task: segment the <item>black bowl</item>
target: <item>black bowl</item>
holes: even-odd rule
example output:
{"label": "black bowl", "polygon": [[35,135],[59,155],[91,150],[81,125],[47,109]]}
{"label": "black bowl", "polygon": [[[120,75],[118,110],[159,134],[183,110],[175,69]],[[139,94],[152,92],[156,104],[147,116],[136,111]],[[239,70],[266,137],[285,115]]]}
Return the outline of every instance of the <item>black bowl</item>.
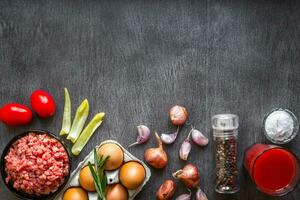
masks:
{"label": "black bowl", "polygon": [[[5,147],[1,156],[0,167],[1,165],[1,175],[4,183],[11,192],[22,199],[29,200],[35,200],[39,199],[40,200],[53,199],[64,187],[68,181],[70,176],[71,164],[71,159],[70,154],[68,150],[64,144],[59,139],[59,138],[52,133],[48,131],[42,130],[29,130],[18,135],[13,138],[12,139]],[[8,151],[13,143],[19,139],[25,136],[30,133],[42,134],[46,134],[51,137],[56,139],[57,141],[61,143],[67,153],[69,161],[69,172],[67,176],[66,176],[63,184],[58,188],[56,192],[48,194],[48,195],[37,196],[25,193],[21,191],[16,190],[12,185],[11,183],[6,183],[5,179],[7,175],[5,171],[5,159],[4,159],[8,152]]]}

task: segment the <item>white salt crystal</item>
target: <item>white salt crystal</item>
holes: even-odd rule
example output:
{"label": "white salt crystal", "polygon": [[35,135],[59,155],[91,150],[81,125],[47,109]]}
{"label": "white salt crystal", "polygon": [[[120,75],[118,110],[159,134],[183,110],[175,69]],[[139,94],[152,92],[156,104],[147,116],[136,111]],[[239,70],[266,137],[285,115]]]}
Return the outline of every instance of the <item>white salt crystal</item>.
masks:
{"label": "white salt crystal", "polygon": [[277,110],[268,115],[265,121],[265,130],[267,135],[272,139],[276,141],[280,141],[283,142],[291,137],[293,134],[295,124],[294,123],[294,119],[291,115],[291,114],[283,110]]}

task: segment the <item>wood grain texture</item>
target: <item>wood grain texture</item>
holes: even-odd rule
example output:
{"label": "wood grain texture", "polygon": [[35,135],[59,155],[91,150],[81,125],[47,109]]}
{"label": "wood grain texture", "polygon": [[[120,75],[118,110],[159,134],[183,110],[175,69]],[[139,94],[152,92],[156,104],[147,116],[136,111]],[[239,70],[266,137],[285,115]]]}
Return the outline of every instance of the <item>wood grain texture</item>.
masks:
{"label": "wood grain texture", "polygon": [[[211,142],[205,149],[194,146],[189,161],[198,165],[200,169],[202,187],[210,199],[259,200],[273,199],[257,191],[242,167],[242,159],[245,148],[256,142],[267,142],[260,130],[264,114],[276,107],[288,108],[300,117],[300,66],[300,6],[299,2],[278,0],[270,1],[223,1],[215,0],[193,1],[66,1],[59,0],[49,1],[24,1],[6,0],[0,2],[0,106],[12,101],[29,104],[29,97],[32,91],[41,88],[52,93],[57,103],[57,113],[53,118],[45,120],[35,117],[32,124],[25,127],[11,128],[0,124],[0,152],[12,137],[30,128],[39,128],[58,133],[61,127],[63,99],[63,87],[68,87],[71,95],[74,113],[77,105],[85,98],[89,98],[91,111],[89,119],[98,111],[105,111],[107,115],[105,122],[96,133],[78,158],[73,158],[74,166],[96,145],[106,139],[116,139],[125,146],[134,141],[136,136],[136,125],[145,124],[160,132],[176,129],[168,122],[167,111],[174,104],[179,103],[188,107],[192,123],[211,138],[211,115],[223,112],[231,112],[240,115],[239,154],[239,162],[241,190],[236,195],[217,195],[213,189],[213,147]],[[175,144],[165,147],[171,159],[168,167],[162,171],[153,170],[153,175],[149,183],[136,199],[145,200],[155,200],[155,192],[164,179],[171,177],[171,172],[185,165],[178,158],[178,147],[189,130],[184,128]],[[147,144],[131,148],[130,152],[142,159],[144,149],[155,145],[154,137]],[[0,199],[14,200],[15,198],[0,181]],[[300,156],[300,137],[286,146]],[[294,192],[284,197],[275,199],[293,200],[300,199],[300,186]],[[176,195],[186,192],[183,185],[179,183]]]}

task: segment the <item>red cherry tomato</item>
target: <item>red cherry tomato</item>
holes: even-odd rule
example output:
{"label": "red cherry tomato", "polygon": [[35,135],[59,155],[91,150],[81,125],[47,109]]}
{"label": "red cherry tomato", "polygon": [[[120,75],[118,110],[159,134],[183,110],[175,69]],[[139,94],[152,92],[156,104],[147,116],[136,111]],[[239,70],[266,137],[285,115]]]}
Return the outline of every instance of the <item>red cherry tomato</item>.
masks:
{"label": "red cherry tomato", "polygon": [[2,121],[3,122],[8,125],[15,126],[28,124],[32,119],[32,111],[26,106],[21,104],[15,103],[8,103],[1,108],[0,113],[0,118]]}
{"label": "red cherry tomato", "polygon": [[31,106],[36,113],[41,117],[45,118],[53,116],[55,112],[56,108],[54,100],[51,95],[47,92],[42,90],[35,90],[31,95],[30,100]]}

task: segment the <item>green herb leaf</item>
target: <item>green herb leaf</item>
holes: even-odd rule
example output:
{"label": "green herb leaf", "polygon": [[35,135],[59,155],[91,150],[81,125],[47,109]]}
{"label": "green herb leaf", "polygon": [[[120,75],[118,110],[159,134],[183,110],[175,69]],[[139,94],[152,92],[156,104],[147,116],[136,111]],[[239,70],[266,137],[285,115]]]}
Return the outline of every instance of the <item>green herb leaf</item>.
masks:
{"label": "green herb leaf", "polygon": [[94,180],[96,190],[98,194],[99,194],[103,193],[101,192],[101,188],[99,184],[99,180],[97,175],[91,163],[89,162],[88,161],[88,165]]}
{"label": "green herb leaf", "polygon": [[98,160],[97,151],[95,147],[94,150],[94,162],[96,174],[98,175]]}
{"label": "green herb leaf", "polygon": [[107,177],[105,173],[104,167],[106,162],[108,158],[108,156],[104,158],[103,154],[102,156],[101,154],[99,159],[97,153],[96,147],[94,150],[94,166],[95,166],[94,168],[90,162],[89,161],[88,165],[93,177],[95,185],[96,190],[99,196],[102,200],[106,200],[106,193],[107,181]]}

